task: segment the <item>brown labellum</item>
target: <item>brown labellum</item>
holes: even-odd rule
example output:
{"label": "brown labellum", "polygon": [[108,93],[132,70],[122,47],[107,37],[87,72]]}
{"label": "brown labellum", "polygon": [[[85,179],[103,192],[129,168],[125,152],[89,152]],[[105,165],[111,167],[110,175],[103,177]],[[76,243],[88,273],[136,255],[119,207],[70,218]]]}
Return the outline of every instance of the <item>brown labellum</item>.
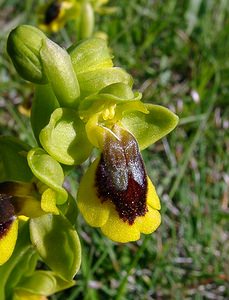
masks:
{"label": "brown labellum", "polygon": [[47,9],[45,13],[44,23],[47,25],[48,25],[54,20],[58,17],[59,13],[60,13],[61,3],[60,3],[56,1],[52,1],[54,2],[51,2]]}
{"label": "brown labellum", "polygon": [[11,196],[6,195],[4,194],[0,194],[0,239],[6,234],[10,228],[13,221],[15,217],[14,208],[11,202]]}
{"label": "brown labellum", "polygon": [[130,225],[133,224],[136,217],[145,215],[147,211],[146,201],[147,191],[147,177],[143,161],[135,138],[130,133],[118,128],[115,133],[118,137],[118,139],[110,135],[107,136],[105,140],[104,147],[96,173],[96,187],[98,192],[98,196],[102,202],[108,200],[112,201],[120,217],[123,221],[127,221]]}

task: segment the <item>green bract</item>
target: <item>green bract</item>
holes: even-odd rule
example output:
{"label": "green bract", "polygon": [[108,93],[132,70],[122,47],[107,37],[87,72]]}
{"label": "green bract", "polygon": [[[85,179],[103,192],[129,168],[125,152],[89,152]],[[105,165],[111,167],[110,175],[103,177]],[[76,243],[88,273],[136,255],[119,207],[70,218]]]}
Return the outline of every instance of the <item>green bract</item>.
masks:
{"label": "green bract", "polygon": [[[49,296],[57,292],[75,285],[75,281],[73,280],[66,281],[61,278],[55,273],[51,271],[34,271],[30,276],[26,276],[21,280],[20,285],[17,289],[17,286],[15,290],[16,295],[19,295],[23,293],[21,292],[26,292],[37,295],[42,295]],[[17,299],[21,299],[20,297]]]}
{"label": "green bract", "polygon": [[55,43],[50,40],[46,39],[43,43],[40,53],[45,72],[49,80],[55,94],[61,106],[68,107],[75,107],[77,106],[80,93],[78,81],[76,76],[72,65],[71,60],[66,50],[60,47]]}
{"label": "green bract", "polygon": [[33,173],[39,180],[52,189],[56,192],[56,203],[58,204],[62,204],[66,201],[68,196],[66,191],[62,186],[64,179],[64,174],[62,169],[60,165],[55,159],[48,155],[45,151],[40,148],[35,148],[31,150],[28,153],[27,160],[28,158],[28,163]]}
{"label": "green bract", "polygon": [[35,219],[30,220],[30,227],[31,239],[34,246],[37,250],[39,254],[49,267],[58,274],[65,280],[71,280],[78,270],[80,265],[81,259],[81,251],[80,244],[78,236],[76,232],[68,221],[65,217],[61,215],[57,216],[49,214]]}
{"label": "green bract", "polygon": [[50,116],[53,111],[57,108],[59,107],[59,103],[49,83],[46,85],[37,85],[35,89],[35,94],[32,106],[31,114],[31,118],[30,119],[33,131],[36,138],[39,143],[39,136],[40,132],[49,122]]}
{"label": "green bract", "polygon": [[26,162],[26,157],[30,147],[24,143],[15,138],[11,137],[2,137],[1,135],[0,140],[0,182],[9,181],[19,181],[26,182],[32,179],[33,175],[31,171]]}

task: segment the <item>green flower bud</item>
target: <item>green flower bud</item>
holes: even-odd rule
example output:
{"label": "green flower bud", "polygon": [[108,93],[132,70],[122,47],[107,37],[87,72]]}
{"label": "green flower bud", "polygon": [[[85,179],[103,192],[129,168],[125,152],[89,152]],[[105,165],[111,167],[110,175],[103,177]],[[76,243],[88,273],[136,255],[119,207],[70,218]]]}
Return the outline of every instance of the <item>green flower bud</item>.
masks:
{"label": "green flower bud", "polygon": [[26,25],[20,25],[11,32],[8,38],[7,45],[7,49],[9,56],[10,56],[15,67],[20,76],[29,81],[36,83],[46,83],[47,81],[42,65],[40,58],[40,50],[42,46],[42,40],[46,39],[46,35],[36,28],[32,26]]}
{"label": "green flower bud", "polygon": [[93,33],[94,29],[94,12],[92,7],[90,3],[87,2],[82,5],[80,17],[79,32],[79,39],[85,39],[91,37]]}

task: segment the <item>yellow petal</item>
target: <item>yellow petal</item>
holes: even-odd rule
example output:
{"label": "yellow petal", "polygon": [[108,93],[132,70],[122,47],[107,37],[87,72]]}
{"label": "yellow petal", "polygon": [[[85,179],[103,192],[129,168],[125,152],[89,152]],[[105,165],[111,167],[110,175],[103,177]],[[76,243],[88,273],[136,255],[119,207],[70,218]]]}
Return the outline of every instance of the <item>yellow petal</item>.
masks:
{"label": "yellow petal", "polygon": [[108,128],[101,125],[99,122],[100,113],[97,113],[90,117],[90,118],[86,124],[85,128],[86,130],[87,136],[90,142],[96,147],[101,149],[102,151],[104,144],[104,140],[106,135],[114,136],[115,137],[114,133]]}
{"label": "yellow petal", "polygon": [[147,177],[148,183],[147,200],[147,204],[153,208],[157,210],[160,210],[161,208],[160,201],[155,189],[155,188],[151,181],[149,177]]}
{"label": "yellow petal", "polygon": [[94,227],[100,227],[104,225],[108,219],[111,203],[107,201],[102,203],[100,199],[97,196],[97,192],[95,186],[95,173],[98,165],[99,159],[96,159],[93,163],[89,168],[83,177],[80,184],[78,192],[78,199],[77,203],[80,211],[87,222],[90,225]]}
{"label": "yellow petal", "polygon": [[18,219],[24,221],[28,221],[29,219],[29,217],[23,216],[18,216]]}
{"label": "yellow petal", "polygon": [[[18,232],[18,220],[16,219],[12,221],[9,228],[7,228],[6,232],[2,233],[4,234],[0,236],[0,265],[4,264],[11,256],[13,252],[16,243]],[[0,225],[0,230],[1,228],[1,223]]]}
{"label": "yellow petal", "polygon": [[109,218],[105,224],[101,227],[102,232],[109,238],[114,241],[118,242],[125,243],[138,240],[140,237],[140,232],[138,226],[140,226],[136,223],[135,223],[131,225],[130,226],[128,222],[125,222],[121,219],[120,218],[117,211],[116,211],[114,207],[112,207],[110,213]]}
{"label": "yellow petal", "polygon": [[57,215],[59,215],[59,211],[56,205],[56,192],[53,190],[49,188],[43,192],[41,199],[41,207],[43,211]]}
{"label": "yellow petal", "polygon": [[22,216],[34,218],[38,217],[44,214],[44,213],[41,209],[39,200],[33,197],[29,196],[25,196],[21,197],[14,197],[12,198],[12,202],[15,208],[15,214],[18,216]]}
{"label": "yellow petal", "polygon": [[13,297],[13,300],[48,300],[47,296],[46,298],[45,296],[32,294],[26,291],[22,290],[16,290]]}
{"label": "yellow petal", "polygon": [[138,228],[139,228],[140,232],[145,234],[149,234],[153,232],[157,229],[161,222],[161,216],[158,210],[153,209],[150,207],[148,207],[148,211],[145,216],[139,217],[136,218],[135,223]]}

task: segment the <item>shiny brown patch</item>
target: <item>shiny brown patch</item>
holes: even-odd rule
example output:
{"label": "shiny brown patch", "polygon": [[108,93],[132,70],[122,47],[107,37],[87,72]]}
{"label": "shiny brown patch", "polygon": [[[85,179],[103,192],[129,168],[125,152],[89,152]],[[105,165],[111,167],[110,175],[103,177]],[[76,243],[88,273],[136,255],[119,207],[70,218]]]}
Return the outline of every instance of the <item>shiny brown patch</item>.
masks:
{"label": "shiny brown patch", "polygon": [[120,129],[116,133],[120,139],[117,139],[109,135],[106,139],[104,145],[105,145],[96,172],[96,185],[98,196],[102,202],[109,200],[111,200],[115,206],[120,218],[131,225],[133,224],[136,217],[145,215],[147,211],[146,201],[147,191],[147,177],[143,161],[136,140],[129,132]]}
{"label": "shiny brown patch", "polygon": [[4,194],[0,194],[0,239],[5,235],[6,235],[11,226],[12,223],[15,217],[14,216],[14,208],[10,200],[12,198],[9,196]]}

